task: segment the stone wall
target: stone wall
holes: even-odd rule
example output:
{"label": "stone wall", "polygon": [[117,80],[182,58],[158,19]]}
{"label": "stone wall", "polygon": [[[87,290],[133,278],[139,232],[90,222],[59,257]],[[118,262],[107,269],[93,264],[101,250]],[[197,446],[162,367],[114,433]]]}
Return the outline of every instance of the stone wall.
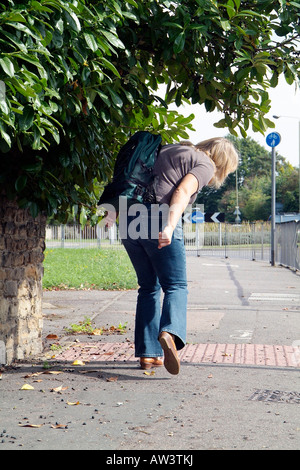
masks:
{"label": "stone wall", "polygon": [[3,358],[3,347],[6,353],[6,360],[8,364],[15,360],[27,359],[41,352],[42,348],[42,284],[44,251],[45,247],[45,234],[46,218],[41,214],[34,220],[27,210],[20,209],[14,201],[10,201],[0,194],[0,342]]}

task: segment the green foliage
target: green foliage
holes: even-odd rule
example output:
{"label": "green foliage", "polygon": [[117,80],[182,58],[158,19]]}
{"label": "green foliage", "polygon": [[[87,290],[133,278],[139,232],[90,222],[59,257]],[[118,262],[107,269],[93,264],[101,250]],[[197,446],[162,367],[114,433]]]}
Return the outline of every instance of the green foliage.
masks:
{"label": "green foliage", "polygon": [[299,170],[295,168],[291,164],[287,164],[279,168],[278,174],[276,180],[276,195],[277,199],[282,203],[283,208],[283,212],[299,212]]}
{"label": "green foliage", "polygon": [[256,176],[251,179],[248,179],[240,190],[239,197],[239,203],[243,218],[249,221],[262,220],[268,220],[271,213],[271,176],[260,177],[260,178]]}
{"label": "green foliage", "polygon": [[81,321],[77,324],[75,323],[70,325],[70,328],[66,330],[68,333],[73,334],[79,333],[92,334],[94,328],[92,327],[92,323],[90,318],[86,316],[83,321]]}
{"label": "green foliage", "polygon": [[[215,126],[228,128],[235,136],[238,129],[244,137],[250,125],[257,131],[263,132],[272,124],[264,116],[271,109],[267,89],[276,86],[279,75],[283,73],[288,83],[294,82],[299,74],[298,48],[299,40],[299,3],[295,1],[275,0],[260,0],[256,2],[197,0],[146,0],[142,2],[135,0],[92,0],[48,0],[20,2],[16,0],[9,0],[0,6],[0,185],[10,198],[18,198],[21,207],[28,207],[34,217],[41,210],[50,215],[54,213],[63,223],[72,212],[80,217],[82,224],[95,213],[95,207],[99,194],[99,184],[110,178],[116,152],[133,131],[143,129],[162,133],[164,143],[187,138],[186,129],[192,129],[192,117],[185,118],[167,108],[170,103],[201,103],[209,113],[217,108],[225,116]],[[167,91],[163,99],[158,91],[162,84]]]}

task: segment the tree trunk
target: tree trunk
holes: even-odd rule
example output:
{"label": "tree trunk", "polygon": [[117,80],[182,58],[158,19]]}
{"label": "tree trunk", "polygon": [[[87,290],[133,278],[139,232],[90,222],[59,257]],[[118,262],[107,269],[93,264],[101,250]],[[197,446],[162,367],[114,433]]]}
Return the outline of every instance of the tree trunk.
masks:
{"label": "tree trunk", "polygon": [[5,196],[0,194],[0,364],[9,364],[15,360],[24,360],[39,354],[42,350],[42,328],[43,324],[42,311],[42,284],[44,251],[45,247],[45,236],[46,216],[40,215],[34,219],[27,210],[20,209],[16,202],[8,200]]}

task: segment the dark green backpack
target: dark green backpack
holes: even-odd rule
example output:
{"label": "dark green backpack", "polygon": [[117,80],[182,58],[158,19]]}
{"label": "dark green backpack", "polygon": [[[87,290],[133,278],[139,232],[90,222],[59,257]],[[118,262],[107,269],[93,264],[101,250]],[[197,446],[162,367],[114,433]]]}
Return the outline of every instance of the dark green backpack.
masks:
{"label": "dark green backpack", "polygon": [[107,204],[113,205],[118,212],[119,208],[119,197],[125,197],[132,203],[136,202],[140,203],[144,203],[144,198],[153,180],[153,167],[160,149],[162,140],[161,136],[152,134],[147,131],[139,131],[134,134],[120,150],[117,156],[114,169],[113,179],[111,183],[107,184],[101,197],[98,204],[104,206]]}

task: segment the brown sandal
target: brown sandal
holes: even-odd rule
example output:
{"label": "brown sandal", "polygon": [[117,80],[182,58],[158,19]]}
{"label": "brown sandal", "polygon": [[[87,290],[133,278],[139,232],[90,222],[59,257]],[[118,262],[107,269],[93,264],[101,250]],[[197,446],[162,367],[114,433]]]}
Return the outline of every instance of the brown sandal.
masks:
{"label": "brown sandal", "polygon": [[160,359],[156,357],[152,358],[153,357],[141,357],[140,360],[140,365],[143,370],[145,370],[149,369],[153,367],[158,367],[163,366],[163,361]]}
{"label": "brown sandal", "polygon": [[175,343],[173,337],[170,333],[166,332],[162,332],[159,336],[159,341],[161,345],[164,352],[164,365],[167,370],[170,374],[177,375],[180,369],[180,361],[178,357]]}

